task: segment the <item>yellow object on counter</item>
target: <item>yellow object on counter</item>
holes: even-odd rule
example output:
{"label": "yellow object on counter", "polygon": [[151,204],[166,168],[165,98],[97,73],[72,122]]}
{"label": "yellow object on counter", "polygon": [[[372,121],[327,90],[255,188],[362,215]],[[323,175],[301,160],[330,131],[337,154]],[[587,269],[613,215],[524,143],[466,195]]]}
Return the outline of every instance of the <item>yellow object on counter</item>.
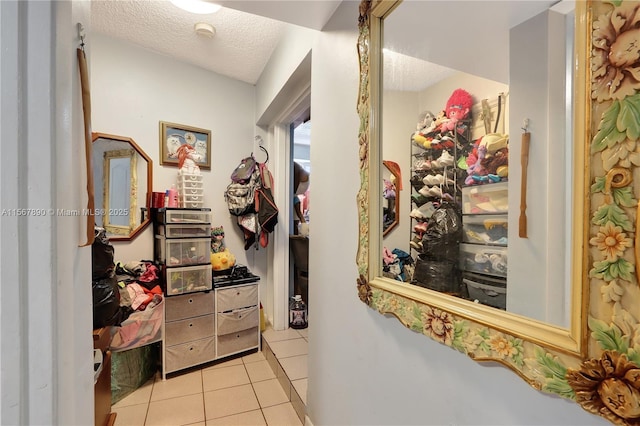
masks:
{"label": "yellow object on counter", "polygon": [[210,258],[211,260],[212,270],[216,271],[228,269],[234,266],[236,260],[234,255],[227,249],[223,250],[225,251],[215,253],[211,253]]}

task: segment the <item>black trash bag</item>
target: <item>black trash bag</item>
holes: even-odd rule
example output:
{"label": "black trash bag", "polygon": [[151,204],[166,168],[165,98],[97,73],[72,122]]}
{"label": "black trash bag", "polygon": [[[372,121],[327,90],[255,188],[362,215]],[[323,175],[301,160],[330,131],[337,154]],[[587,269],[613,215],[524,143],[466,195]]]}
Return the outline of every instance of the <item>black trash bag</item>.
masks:
{"label": "black trash bag", "polygon": [[128,318],[133,311],[129,306],[120,306],[120,295],[115,275],[92,281],[93,307],[93,329],[108,326],[119,326],[122,322]]}
{"label": "black trash bag", "polygon": [[461,276],[456,262],[448,260],[434,260],[418,256],[415,263],[415,268],[412,284],[453,295],[460,295],[461,289]]}
{"label": "black trash bag", "polygon": [[449,203],[442,203],[440,207],[435,210],[433,214],[429,219],[427,225],[427,230],[423,236],[422,243],[422,251],[423,257],[433,260],[447,260],[457,263],[459,256],[459,244],[462,238],[462,222],[460,209],[457,205]]}
{"label": "black trash bag", "polygon": [[114,247],[110,244],[104,228],[95,227],[95,238],[92,247],[92,279],[93,281],[112,276],[115,269],[114,258]]}
{"label": "black trash bag", "polygon": [[131,307],[120,307],[120,294],[115,274],[114,253],[114,247],[110,244],[104,228],[95,227],[95,237],[92,247],[92,283],[93,305],[93,324],[94,328],[98,328],[106,326],[119,326],[123,321],[127,319],[132,312]]}

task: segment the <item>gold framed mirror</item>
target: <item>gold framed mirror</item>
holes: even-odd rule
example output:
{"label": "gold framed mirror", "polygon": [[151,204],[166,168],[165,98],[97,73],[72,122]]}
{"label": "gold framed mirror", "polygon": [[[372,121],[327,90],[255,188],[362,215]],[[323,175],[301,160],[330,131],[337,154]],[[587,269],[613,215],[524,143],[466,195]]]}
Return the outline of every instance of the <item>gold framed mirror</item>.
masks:
{"label": "gold framed mirror", "polygon": [[96,204],[96,225],[104,227],[111,241],[128,241],[133,239],[149,225],[150,219],[148,212],[152,187],[152,160],[131,138],[95,132],[92,135],[93,143],[94,189]]}
{"label": "gold framed mirror", "polygon": [[[495,361],[508,367],[537,389],[576,401],[586,410],[617,424],[635,424],[640,416],[640,290],[637,276],[640,259],[637,201],[640,187],[634,180],[640,160],[637,144],[640,134],[640,120],[635,112],[640,110],[640,78],[635,71],[640,63],[640,55],[635,47],[640,6],[639,2],[575,2],[574,19],[568,20],[566,6],[547,3],[544,10],[534,10],[545,2],[495,2],[502,11],[486,12],[490,2],[432,2],[362,1],[360,7],[358,49],[360,68],[358,103],[361,185],[358,195],[360,230],[357,263],[360,276],[357,282],[359,299],[382,314],[394,316],[407,327],[480,361]],[[483,15],[482,29],[504,29],[502,37],[520,37],[510,40],[512,56],[522,40],[539,40],[535,37],[519,36],[518,30],[534,31],[533,22],[542,19],[545,24],[542,40],[552,35],[550,29],[559,20],[570,24],[562,27],[566,33],[551,40],[573,40],[565,44],[566,72],[561,72],[563,87],[549,80],[530,90],[523,83],[529,76],[509,76],[509,67],[494,67],[495,81],[507,84],[509,104],[507,134],[511,128],[509,147],[509,214],[508,272],[527,269],[517,262],[537,264],[536,252],[530,248],[542,237],[546,237],[545,247],[554,247],[553,237],[563,238],[556,252],[541,263],[550,272],[554,262],[557,272],[507,279],[507,292],[521,284],[547,288],[547,302],[561,294],[559,321],[530,312],[496,308],[420,285],[384,278],[382,273],[381,188],[369,182],[381,182],[385,114],[399,103],[387,104],[384,70],[389,48],[384,37],[394,15],[408,5],[432,9],[402,15],[450,25],[453,15],[459,20],[455,35],[464,41],[457,63],[449,62],[447,68],[482,70],[479,51],[474,40],[496,52],[503,41],[477,31],[477,19]],[[565,174],[561,181],[526,182],[519,127],[531,132],[531,154],[528,172],[544,166],[534,150],[545,152],[567,146],[563,168],[548,171],[556,177]],[[533,107],[540,108],[540,92],[550,100],[560,92],[570,95],[561,98],[564,104],[544,113],[550,122],[539,128],[540,119],[525,124]],[[437,48],[422,31],[423,38],[406,33],[398,36],[398,45],[409,46],[415,38],[435,61]],[[503,28],[491,17],[514,16],[514,7],[532,14]],[[521,50],[520,67],[531,67],[535,50]],[[528,238],[518,234],[519,216],[527,212]],[[462,35],[465,21],[476,28],[477,41]],[[471,17],[445,12],[452,7],[471,12]],[[561,122],[567,135],[558,137],[551,130]],[[406,18],[400,25],[407,30],[416,26]],[[406,50],[400,53],[415,59],[419,52]],[[549,198],[542,198],[535,185],[543,187]],[[522,188],[529,190],[522,210]],[[412,117],[421,117],[419,101]],[[429,34],[443,34],[431,25]],[[551,50],[545,53],[550,61],[556,54]],[[505,64],[497,57],[492,64]],[[446,49],[453,49],[451,37]],[[407,126],[407,136],[415,129]],[[552,198],[560,192],[560,202]]]}

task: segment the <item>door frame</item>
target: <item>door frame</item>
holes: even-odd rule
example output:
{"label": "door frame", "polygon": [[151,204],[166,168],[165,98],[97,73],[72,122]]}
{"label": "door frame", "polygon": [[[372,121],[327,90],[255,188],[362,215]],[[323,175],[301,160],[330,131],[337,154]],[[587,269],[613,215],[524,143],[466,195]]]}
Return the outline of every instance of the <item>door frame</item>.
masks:
{"label": "door frame", "polygon": [[290,262],[289,235],[292,231],[291,227],[292,207],[290,190],[292,183],[291,163],[292,159],[291,138],[290,124],[297,120],[308,111],[311,105],[311,80],[289,101],[268,127],[268,141],[270,152],[275,157],[273,166],[276,176],[276,202],[280,209],[281,226],[274,241],[274,254],[269,269],[272,273],[273,314],[268,316],[274,330],[283,330],[288,328],[288,317],[290,270]]}

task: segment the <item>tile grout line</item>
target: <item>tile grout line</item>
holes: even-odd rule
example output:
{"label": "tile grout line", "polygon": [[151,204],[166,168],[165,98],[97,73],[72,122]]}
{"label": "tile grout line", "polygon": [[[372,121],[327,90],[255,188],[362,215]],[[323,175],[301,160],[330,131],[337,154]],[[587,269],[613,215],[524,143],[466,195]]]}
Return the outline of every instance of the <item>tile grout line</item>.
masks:
{"label": "tile grout line", "polygon": [[203,413],[205,425],[206,425],[207,415],[206,403],[204,395],[205,394],[204,387],[204,377],[203,370],[200,370],[200,377],[202,393]]}
{"label": "tile grout line", "polygon": [[264,412],[259,399],[257,393],[253,384],[254,383],[247,369],[246,364],[243,358],[243,365],[250,382],[251,388],[258,404],[259,409],[263,419],[265,423],[265,425],[268,425]]}

